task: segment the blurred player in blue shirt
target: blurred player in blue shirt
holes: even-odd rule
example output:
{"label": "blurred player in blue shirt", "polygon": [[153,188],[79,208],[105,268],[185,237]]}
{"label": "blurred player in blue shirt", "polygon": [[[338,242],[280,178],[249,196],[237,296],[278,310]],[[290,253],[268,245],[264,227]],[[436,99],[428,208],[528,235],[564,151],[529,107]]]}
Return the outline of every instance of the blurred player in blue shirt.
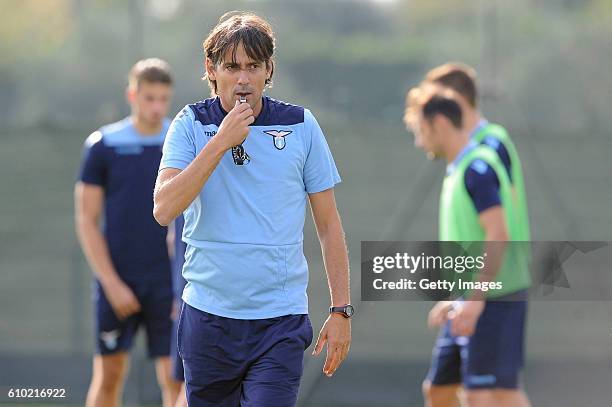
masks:
{"label": "blurred player in blue shirt", "polygon": [[270,24],[255,15],[227,13],[204,41],[206,75],[214,97],[185,107],[173,121],[166,140],[155,192],[154,217],[164,226],[184,212],[185,222],[182,238],[187,244],[183,274],[187,282],[183,295],[184,303],[178,327],[178,344],[184,367],[187,397],[190,406],[293,406],[296,402],[303,366],[303,354],[312,341],[313,332],[308,316],[307,294],[308,269],[303,250],[303,232],[306,204],[310,203],[323,253],[330,290],[331,309],[313,352],[318,355],[327,341],[326,375],[331,376],[347,355],[350,343],[350,319],[352,308],[349,303],[348,261],[343,230],[334,199],[334,186],[341,180],[322,131],[311,112],[305,108],[278,101],[263,95],[264,88],[272,82],[274,39]]}
{"label": "blurred player in blue shirt", "polygon": [[167,116],[172,92],[172,81],[168,64],[155,58],[138,61],[131,70],[126,95],[131,108],[131,115],[121,121],[102,127],[86,139],[79,179],[75,187],[75,205],[76,229],[82,249],[95,276],[94,301],[97,350],[93,363],[93,376],[87,398],[87,406],[116,406],[120,404],[122,389],[128,367],[130,349],[139,327],[143,325],[146,330],[149,356],[155,358],[157,375],[166,407],[173,405],[178,391],[178,384],[172,380],[169,355],[170,348],[172,295],[170,265],[166,243],[167,229],[159,225],[151,215],[153,207],[151,196],[153,191],[163,143],[169,124]]}

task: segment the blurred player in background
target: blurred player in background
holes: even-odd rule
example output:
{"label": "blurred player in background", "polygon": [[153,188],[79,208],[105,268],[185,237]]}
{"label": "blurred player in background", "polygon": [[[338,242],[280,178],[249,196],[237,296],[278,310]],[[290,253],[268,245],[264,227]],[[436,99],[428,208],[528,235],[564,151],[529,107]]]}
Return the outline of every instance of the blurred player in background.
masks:
{"label": "blurred player in background", "polygon": [[330,313],[319,335],[314,354],[319,354],[327,342],[327,356],[323,371],[331,377],[348,354],[350,343],[350,318],[353,309],[349,302],[348,260],[343,230],[334,198],[334,186],[341,180],[323,133],[309,109],[275,100],[262,94],[271,81],[274,70],[274,37],[270,25],[259,16],[231,13],[223,16],[204,42],[206,76],[214,97],[185,107],[173,121],[166,140],[155,193],[155,217],[162,224],[168,224],[183,212],[185,217],[183,237],[187,244],[183,274],[187,282],[183,295],[184,304],[179,322],[178,341],[184,367],[187,397],[191,406],[295,406],[303,368],[304,351],[310,346],[313,334],[308,314],[307,286],[308,268],[303,251],[303,228],[306,205],[309,200],[321,245],[330,291]]}
{"label": "blurred player in background", "polygon": [[171,255],[172,269],[172,280],[174,298],[172,315],[173,323],[170,354],[172,361],[172,372],[174,380],[182,384],[176,402],[175,407],[187,407],[187,401],[185,392],[183,363],[178,351],[177,340],[178,324],[180,312],[183,306],[182,295],[186,282],[182,275],[182,270],[184,263],[184,259],[186,248],[186,243],[182,241],[182,236],[184,224],[184,217],[180,214],[169,227],[168,240],[168,247]]}
{"label": "blurred player in background", "polygon": [[431,70],[425,75],[424,83],[434,83],[453,90],[456,94],[456,100],[461,106],[465,128],[470,131],[470,139],[479,144],[486,145],[495,151],[505,168],[512,185],[516,208],[521,227],[519,240],[529,242],[530,236],[526,196],[521,162],[517,150],[506,129],[500,125],[489,122],[482,114],[478,107],[478,100],[479,94],[476,81],[476,71],[471,67],[462,63],[447,63]]}
{"label": "blurred player in background", "polygon": [[441,301],[433,308],[429,316],[429,326],[442,326],[434,348],[431,367],[423,386],[426,406],[435,407],[459,406],[458,391],[462,385],[464,404],[470,407],[493,406],[527,407],[530,403],[520,387],[519,378],[523,363],[523,350],[527,292],[530,282],[527,257],[511,257],[502,242],[522,240],[527,220],[517,217],[516,201],[506,168],[495,152],[472,139],[471,128],[464,120],[457,93],[439,86],[424,84],[408,93],[405,121],[415,134],[415,145],[425,150],[429,158],[443,158],[448,164],[440,198],[439,241],[487,241],[485,249],[488,254],[486,278],[501,282],[504,288],[488,294],[475,290],[457,302]]}
{"label": "blurred player in background", "polygon": [[75,206],[76,230],[82,249],[95,276],[94,298],[96,351],[93,362],[93,375],[86,402],[89,407],[99,406],[108,407],[120,405],[123,386],[128,369],[130,348],[141,324],[146,330],[149,356],[155,359],[156,372],[165,407],[170,407],[176,399],[178,384],[172,380],[169,352],[170,348],[172,295],[170,264],[166,243],[167,229],[158,224],[151,214],[153,207],[151,198],[160,161],[163,142],[169,125],[167,115],[172,93],[172,80],[168,64],[161,60],[153,58],[139,61],[130,71],[126,96],[131,108],[131,115],[121,121],[102,127],[86,139],[79,179],[75,187]]}

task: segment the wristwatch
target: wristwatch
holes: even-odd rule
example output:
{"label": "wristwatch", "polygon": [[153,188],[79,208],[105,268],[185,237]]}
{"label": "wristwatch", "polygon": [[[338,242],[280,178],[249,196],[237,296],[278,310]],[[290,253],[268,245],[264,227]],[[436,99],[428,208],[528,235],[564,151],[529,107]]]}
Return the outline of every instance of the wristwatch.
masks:
{"label": "wristwatch", "polygon": [[338,313],[342,315],[346,318],[351,318],[354,314],[354,307],[349,304],[345,304],[347,305],[336,307],[330,307],[329,310],[330,314],[333,313]]}

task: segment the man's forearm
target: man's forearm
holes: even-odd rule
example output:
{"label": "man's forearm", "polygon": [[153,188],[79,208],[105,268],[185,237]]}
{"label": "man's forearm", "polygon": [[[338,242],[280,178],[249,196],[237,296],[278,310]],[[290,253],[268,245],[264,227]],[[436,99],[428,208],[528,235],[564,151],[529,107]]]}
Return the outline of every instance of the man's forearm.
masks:
{"label": "man's forearm", "polygon": [[[505,241],[498,241],[490,240],[497,238],[495,237],[489,236],[484,244],[484,248],[483,253],[487,254],[482,271],[479,273],[477,282],[489,282],[494,281],[503,263],[507,242]],[[484,300],[486,297],[486,293],[482,290],[473,290],[468,300]]]}
{"label": "man's forearm", "polygon": [[341,306],[350,303],[349,265],[344,233],[342,226],[339,220],[333,223],[325,230],[319,232],[319,236],[325,268],[326,270],[330,292],[332,306]]}
{"label": "man's forearm", "polygon": [[201,151],[191,164],[177,175],[167,181],[159,182],[156,186],[154,194],[154,214],[155,218],[161,225],[166,226],[188,207],[198,195],[208,179],[219,163],[223,156],[226,150],[213,137]]}
{"label": "man's forearm", "polygon": [[95,222],[86,220],[77,220],[77,234],[82,249],[90,267],[96,277],[104,288],[120,280],[111,259],[110,254],[106,240]]}

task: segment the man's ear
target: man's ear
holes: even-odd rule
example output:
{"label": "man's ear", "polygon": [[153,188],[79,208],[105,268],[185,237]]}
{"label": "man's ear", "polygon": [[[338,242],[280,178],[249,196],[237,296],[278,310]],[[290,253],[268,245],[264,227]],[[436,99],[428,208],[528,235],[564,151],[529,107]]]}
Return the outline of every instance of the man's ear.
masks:
{"label": "man's ear", "polygon": [[216,76],[215,67],[213,63],[209,58],[205,58],[205,59],[204,63],[207,76],[210,80],[216,80]]}
{"label": "man's ear", "polygon": [[131,86],[127,86],[125,92],[125,96],[128,103],[131,104],[135,101],[136,95],[136,91],[135,87]]}
{"label": "man's ear", "polygon": [[449,127],[452,127],[452,124],[448,118],[442,114],[437,114],[432,118],[431,122],[433,129],[437,132],[441,132],[446,133],[449,129]]}
{"label": "man's ear", "polygon": [[274,69],[274,61],[275,60],[271,59],[266,63],[266,71],[267,75],[266,78],[266,82],[270,82],[273,75]]}

